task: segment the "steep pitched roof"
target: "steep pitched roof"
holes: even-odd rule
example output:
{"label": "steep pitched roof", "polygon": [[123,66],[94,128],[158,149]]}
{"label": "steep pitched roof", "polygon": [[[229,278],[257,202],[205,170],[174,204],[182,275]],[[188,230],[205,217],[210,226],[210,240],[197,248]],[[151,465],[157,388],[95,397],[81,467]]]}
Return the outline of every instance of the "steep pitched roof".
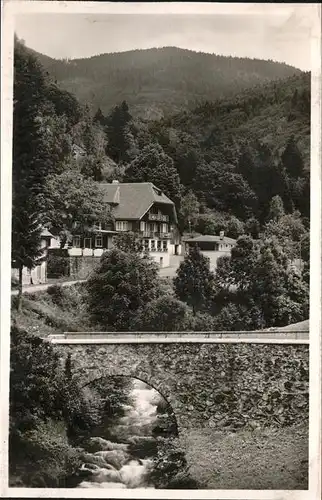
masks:
{"label": "steep pitched roof", "polygon": [[46,228],[43,228],[41,232],[41,237],[54,237],[52,233]]}
{"label": "steep pitched roof", "polygon": [[236,240],[225,236],[222,239],[220,236],[212,235],[200,235],[200,236],[193,238],[184,240],[186,241],[184,242],[190,243],[207,242],[228,243],[234,245],[236,244]]}
{"label": "steep pitched roof", "polygon": [[103,190],[104,202],[117,205],[113,209],[113,214],[116,219],[123,220],[140,220],[149,209],[153,203],[159,203],[172,206],[175,222],[177,219],[176,212],[174,203],[158,188],[151,183],[148,182],[144,183],[101,183],[99,187]]}

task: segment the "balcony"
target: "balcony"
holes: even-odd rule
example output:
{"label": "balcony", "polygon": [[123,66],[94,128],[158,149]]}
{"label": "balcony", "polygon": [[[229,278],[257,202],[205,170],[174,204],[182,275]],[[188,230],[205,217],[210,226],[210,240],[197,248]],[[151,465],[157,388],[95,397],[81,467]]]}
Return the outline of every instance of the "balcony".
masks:
{"label": "balcony", "polygon": [[149,213],[148,216],[148,220],[153,221],[169,222],[169,217],[168,215],[158,214]]}
{"label": "balcony", "polygon": [[144,238],[155,239],[170,239],[172,236],[172,234],[170,233],[154,232],[146,231],[141,231],[140,233]]}
{"label": "balcony", "polygon": [[169,249],[167,248],[151,248],[149,251],[149,253],[168,253]]}
{"label": "balcony", "polygon": [[112,225],[107,225],[103,228],[102,229],[102,225],[93,225],[91,228],[92,231],[94,232],[105,233],[109,233],[113,232],[114,233],[116,232],[113,227]]}
{"label": "balcony", "polygon": [[100,257],[106,250],[107,249],[99,248],[93,248],[95,249],[89,248],[81,248],[72,247],[68,248],[68,255],[71,256],[84,257],[88,256]]}

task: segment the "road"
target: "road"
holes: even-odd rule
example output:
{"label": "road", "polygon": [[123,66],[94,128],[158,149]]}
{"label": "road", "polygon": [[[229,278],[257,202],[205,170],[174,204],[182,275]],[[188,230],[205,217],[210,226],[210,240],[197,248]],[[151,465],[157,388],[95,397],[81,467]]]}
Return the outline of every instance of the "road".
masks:
{"label": "road", "polygon": [[176,274],[176,271],[180,264],[183,260],[185,256],[171,255],[170,258],[170,265],[169,267],[161,268],[159,272],[160,277],[169,277],[173,278]]}
{"label": "road", "polygon": [[[54,282],[44,284],[25,286],[23,288],[23,294],[27,293],[35,293],[47,290],[50,286],[56,285],[63,286],[70,286],[75,284],[78,283],[86,281],[87,280],[75,280],[73,281],[68,281],[53,283]],[[18,290],[12,290],[10,295],[18,295]]]}

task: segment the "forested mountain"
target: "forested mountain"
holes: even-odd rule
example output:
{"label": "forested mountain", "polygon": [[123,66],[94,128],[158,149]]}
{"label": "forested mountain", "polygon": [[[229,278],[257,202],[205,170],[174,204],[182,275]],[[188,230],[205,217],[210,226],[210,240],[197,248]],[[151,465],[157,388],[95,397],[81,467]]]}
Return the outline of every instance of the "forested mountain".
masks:
{"label": "forested mountain", "polygon": [[309,168],[310,138],[310,73],[302,73],[302,74],[286,78],[279,81],[253,87],[236,94],[234,96],[213,101],[207,101],[188,112],[184,110],[179,113],[159,121],[152,129],[156,131],[169,131],[165,135],[174,137],[176,133],[190,135],[193,140],[198,142],[204,151],[215,153],[221,145],[236,143],[240,145],[251,142],[261,141],[271,147],[277,152],[281,152],[286,142],[293,136],[297,144],[306,160],[306,168]]}
{"label": "forested mountain", "polygon": [[136,50],[119,53],[104,54],[82,59],[76,59],[68,61],[60,61],[38,54],[38,58],[45,68],[57,81],[60,87],[74,94],[82,102],[89,102],[94,108],[100,107],[104,113],[108,113],[117,102],[126,100],[130,107],[133,115],[148,118],[159,118],[165,114],[169,115],[187,108],[195,107],[197,103],[206,99],[212,100],[233,95],[246,88],[301,73],[300,70],[282,63],[252,59],[221,56],[185,50],[174,47],[167,47],[158,49]]}
{"label": "forested mountain", "polygon": [[[52,232],[68,239],[72,231],[72,220],[82,220],[86,227],[89,212],[93,218],[105,216],[99,212],[100,200],[92,195],[99,191],[94,183],[116,179],[122,182],[153,182],[176,203],[181,231],[192,230],[199,233],[217,234],[221,229],[234,238],[246,233],[256,238],[264,231],[276,204],[279,212],[292,218],[275,228],[279,235],[295,230],[297,242],[302,237],[303,227],[307,228],[310,211],[310,75],[303,73],[252,87],[213,101],[205,100],[190,110],[179,104],[180,111],[158,120],[144,119],[133,115],[133,108],[124,100],[115,99],[111,110],[107,113],[90,102],[91,108],[81,103],[74,95],[60,87],[40,63],[40,57],[16,40],[15,57],[14,157],[13,183],[14,187],[14,210],[13,229],[19,236],[28,224],[23,218],[29,209],[27,205],[35,201],[42,212],[43,220]],[[24,247],[17,236],[15,261],[27,262],[25,254],[20,257],[19,250]],[[66,219],[66,202],[70,213]],[[20,213],[25,202],[27,208]],[[66,63],[60,62],[60,66],[65,68]],[[38,208],[29,207],[36,213]],[[31,190],[36,198],[30,197]],[[257,61],[249,61],[250,66]]]}
{"label": "forested mountain", "polygon": [[[45,58],[18,43],[17,50],[22,63],[29,58],[36,61],[37,71],[45,75],[44,64],[47,71],[40,97],[51,104],[38,106],[38,112],[45,116],[41,120],[54,130],[46,140],[52,152],[57,151],[57,162],[52,154],[50,159],[56,171],[78,169],[83,176],[98,181],[110,181],[114,178],[130,182],[150,181],[159,185],[176,203],[179,213],[189,191],[195,196],[199,214],[217,218],[218,213],[237,218],[242,224],[253,217],[261,225],[265,223],[272,197],[281,196],[287,213],[298,209],[304,218],[309,216],[310,85],[310,74],[302,73],[248,88],[220,99],[205,100],[189,110],[176,101],[180,111],[158,120],[145,119],[133,116],[133,107],[126,101],[115,97],[111,111],[107,113],[99,107],[95,109],[95,99],[89,103],[92,109],[80,103],[74,95],[54,83],[52,73],[63,78],[70,74],[86,74],[87,63],[92,62],[94,78],[98,78],[101,58],[112,61],[105,71],[112,67],[111,76],[132,71],[131,61],[141,60],[141,70],[153,67],[159,72],[154,62],[163,58],[164,75],[171,68],[175,71],[174,60],[182,55],[181,67],[192,68],[189,62],[197,58],[216,61],[225,80],[238,68],[252,68],[267,79],[273,77],[273,69],[277,67],[280,74],[291,71],[288,66],[268,62],[212,56],[174,49],[159,49],[101,56],[69,63]],[[215,229],[208,226],[196,223],[196,229],[209,232]],[[132,95],[137,97],[134,77]],[[22,68],[21,78],[24,83],[26,71]],[[157,83],[153,90],[159,95],[159,88]],[[19,65],[16,58],[16,70],[18,78]],[[107,97],[110,86],[105,87]],[[178,92],[182,98],[186,94]],[[186,226],[183,219],[182,230]],[[240,224],[237,234],[242,230]]]}

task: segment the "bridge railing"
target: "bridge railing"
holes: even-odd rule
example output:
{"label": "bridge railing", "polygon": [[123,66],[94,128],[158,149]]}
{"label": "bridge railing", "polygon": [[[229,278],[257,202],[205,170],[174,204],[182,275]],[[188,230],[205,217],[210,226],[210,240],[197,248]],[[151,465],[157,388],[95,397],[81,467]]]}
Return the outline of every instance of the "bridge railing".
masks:
{"label": "bridge railing", "polygon": [[301,330],[287,331],[280,329],[273,329],[269,331],[265,330],[245,331],[200,331],[196,332],[192,331],[178,332],[141,332],[137,331],[125,332],[65,332],[61,334],[54,334],[49,336],[48,340],[55,342],[64,341],[70,341],[73,343],[77,341],[87,341],[91,342],[110,341],[119,342],[153,341],[155,342],[164,340],[168,342],[183,341],[191,342],[193,341],[197,342],[217,340],[229,341],[240,340],[249,341],[253,340],[260,341],[286,340],[308,341],[309,337],[309,330]]}

